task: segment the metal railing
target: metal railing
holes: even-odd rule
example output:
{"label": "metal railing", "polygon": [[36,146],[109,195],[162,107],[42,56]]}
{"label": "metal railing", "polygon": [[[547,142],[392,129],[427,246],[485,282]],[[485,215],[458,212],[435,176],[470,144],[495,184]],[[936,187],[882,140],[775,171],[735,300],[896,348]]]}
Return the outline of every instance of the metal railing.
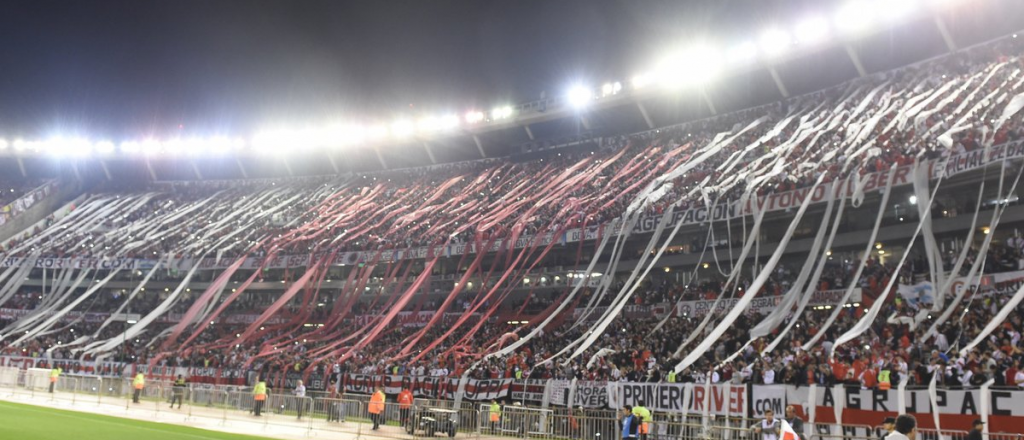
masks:
{"label": "metal railing", "polygon": [[[555,407],[543,409],[509,405],[501,406],[496,419],[491,418],[490,404],[464,402],[456,410],[452,402],[417,399],[409,407],[387,401],[379,413],[366,395],[340,398],[320,397],[298,397],[287,394],[270,394],[260,405],[260,416],[256,416],[257,402],[251,392],[198,385],[177,388],[162,382],[148,383],[140,390],[137,404],[131,381],[126,379],[79,376],[61,376],[54,382],[39,373],[0,367],[0,398],[31,400],[60,406],[99,407],[105,412],[123,411],[127,414],[142,414],[151,419],[183,423],[202,419],[221,426],[239,424],[267,431],[288,429],[306,436],[334,433],[357,439],[365,437],[411,440],[434,436],[468,438],[525,438],[545,440],[615,440],[621,438],[620,414],[612,410]],[[759,420],[742,417],[673,413],[657,411],[649,423],[645,440],[761,440],[761,436],[750,430]],[[876,440],[883,435],[879,427],[819,423],[807,426],[801,435],[803,440]],[[967,433],[963,431],[918,429],[918,440],[966,440]],[[990,433],[987,440],[1024,440],[1024,433]]]}

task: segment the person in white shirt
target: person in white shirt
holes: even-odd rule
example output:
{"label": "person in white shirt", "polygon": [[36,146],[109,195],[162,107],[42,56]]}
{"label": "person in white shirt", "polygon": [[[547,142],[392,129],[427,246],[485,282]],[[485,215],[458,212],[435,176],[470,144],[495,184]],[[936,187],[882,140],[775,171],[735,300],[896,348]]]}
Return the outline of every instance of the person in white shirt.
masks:
{"label": "person in white shirt", "polygon": [[896,417],[895,430],[887,436],[886,435],[885,440],[915,440],[916,436],[916,420],[913,415],[906,414]]}
{"label": "person in white shirt", "polygon": [[770,365],[766,363],[764,367],[763,376],[763,381],[765,385],[769,385],[774,384],[775,375],[774,371]]}
{"label": "person in white shirt", "polygon": [[306,389],[302,381],[299,379],[293,392],[295,397],[296,402],[297,414],[297,418],[301,419],[306,401],[305,400],[306,393]]}
{"label": "person in white shirt", "polygon": [[936,334],[935,341],[934,343],[937,349],[942,352],[947,352],[949,349],[949,344],[948,340],[944,334],[940,332]]}
{"label": "person in white shirt", "polygon": [[1014,380],[1015,384],[1019,387],[1024,388],[1024,370],[1018,370],[1016,374],[1015,375]]}
{"label": "person in white shirt", "polygon": [[765,411],[765,419],[754,425],[752,431],[756,434],[762,435],[762,440],[778,440],[779,438],[781,428],[781,424],[778,419],[774,419],[774,414],[772,410],[769,409]]}

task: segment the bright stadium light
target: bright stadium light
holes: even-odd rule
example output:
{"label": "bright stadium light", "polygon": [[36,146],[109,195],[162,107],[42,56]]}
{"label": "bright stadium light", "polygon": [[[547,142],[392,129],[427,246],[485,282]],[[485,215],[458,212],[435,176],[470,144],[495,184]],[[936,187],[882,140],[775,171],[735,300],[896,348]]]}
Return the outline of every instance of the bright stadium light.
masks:
{"label": "bright stadium light", "polygon": [[361,125],[355,124],[351,124],[347,125],[343,125],[335,126],[328,130],[330,138],[335,138],[330,144],[333,146],[348,145],[357,144],[363,142],[368,136],[367,129]]}
{"label": "bright stadium light", "polygon": [[38,148],[38,143],[31,141],[27,141],[20,139],[14,140],[13,146],[14,150],[20,152],[22,151],[35,150]]}
{"label": "bright stadium light", "polygon": [[731,48],[728,53],[728,61],[733,64],[737,64],[741,65],[753,62],[757,56],[757,46],[753,43],[748,41],[739,44]]}
{"label": "bright stadium light", "polygon": [[651,80],[651,76],[648,74],[638,74],[632,78],[632,84],[634,89],[640,89],[645,87],[650,84]]}
{"label": "bright stadium light", "polygon": [[602,97],[606,97],[612,95],[614,95],[620,92],[622,88],[621,82],[611,82],[609,83],[605,83],[602,87]]}
{"label": "bright stadium light", "polygon": [[261,131],[254,136],[251,142],[254,150],[259,154],[281,154],[288,150],[291,145],[290,131],[286,130],[280,130],[275,130]]}
{"label": "bright stadium light", "polygon": [[147,155],[152,155],[159,154],[162,150],[162,143],[154,139],[150,139],[143,142],[140,146],[143,153]]}
{"label": "bright stadium light", "polygon": [[912,14],[917,7],[917,2],[914,0],[885,0],[883,1],[877,1],[875,7],[883,19],[891,23],[899,22],[904,20]]}
{"label": "bright stadium light", "polygon": [[779,29],[774,28],[766,31],[761,35],[760,41],[760,45],[765,54],[773,57],[781,55],[789,49],[792,43],[792,38],[788,33]]}
{"label": "bright stadium light", "polygon": [[508,118],[512,116],[513,112],[513,108],[510,106],[503,106],[492,109],[491,114],[491,120],[499,120]]}
{"label": "bright stadium light", "polygon": [[465,115],[465,119],[467,123],[474,124],[483,121],[485,117],[484,113],[479,111],[470,111]]}
{"label": "bright stadium light", "polygon": [[685,69],[690,73],[685,77],[691,82],[697,84],[703,84],[710,81],[720,74],[722,66],[722,62],[719,51],[715,50],[708,46],[703,45],[699,45],[689,49],[686,53],[687,58],[692,61],[690,69]]}
{"label": "bright stadium light", "polygon": [[569,103],[573,108],[580,109],[586,107],[592,99],[593,97],[592,91],[586,87],[581,85],[577,85],[570,88],[566,95]]}
{"label": "bright stadium light", "polygon": [[406,120],[398,120],[391,124],[390,129],[390,134],[395,137],[401,138],[402,137],[406,137],[412,135],[414,131],[414,125],[410,122]]}
{"label": "bright stadium light", "polygon": [[8,147],[9,146],[7,141],[4,139],[0,138],[0,150],[6,150]]}
{"label": "bright stadium light", "polygon": [[120,149],[122,153],[135,154],[141,152],[141,145],[137,142],[131,141],[127,141],[120,144]]}
{"label": "bright stadium light", "polygon": [[460,124],[460,118],[455,114],[450,114],[439,118],[439,123],[440,129],[445,130],[452,130],[458,128]]}
{"label": "bright stadium light", "polygon": [[871,25],[873,5],[867,1],[859,0],[851,0],[840,9],[836,19],[836,25],[839,30],[848,35],[855,35],[863,32]]}
{"label": "bright stadium light", "polygon": [[419,120],[416,125],[416,131],[423,133],[427,133],[434,132],[440,130],[440,122],[438,118],[430,116]]}
{"label": "bright stadium light", "polygon": [[245,144],[238,140],[233,140],[229,138],[219,136],[211,138],[204,142],[205,146],[205,149],[215,154],[225,154],[230,152],[233,150],[238,149]]}
{"label": "bright stadium light", "polygon": [[819,16],[814,16],[806,18],[796,25],[794,31],[794,35],[798,44],[805,45],[814,45],[823,41],[827,36],[829,30],[827,20]]}
{"label": "bright stadium light", "polygon": [[42,148],[46,153],[59,156],[82,156],[87,155],[92,152],[93,146],[89,141],[78,138],[71,138],[57,137],[48,140],[42,143]]}
{"label": "bright stadium light", "polygon": [[112,154],[115,150],[115,146],[112,142],[108,141],[100,141],[95,144],[95,149],[98,153],[103,154]]}

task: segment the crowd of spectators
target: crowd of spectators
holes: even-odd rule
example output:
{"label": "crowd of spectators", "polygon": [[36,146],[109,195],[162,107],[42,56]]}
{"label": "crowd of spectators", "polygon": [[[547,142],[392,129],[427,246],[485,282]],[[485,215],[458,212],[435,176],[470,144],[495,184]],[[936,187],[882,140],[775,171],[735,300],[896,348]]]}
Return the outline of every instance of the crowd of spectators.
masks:
{"label": "crowd of spectators", "polygon": [[[669,183],[664,196],[642,207],[646,214],[657,215],[674,203],[678,209],[739,198],[746,190],[760,195],[806,187],[824,174],[826,182],[970,150],[1024,137],[1020,115],[994,126],[1011,98],[1024,90],[1019,73],[1021,47],[1012,42],[982,48],[784,102],[656,131],[601,140],[590,152],[557,153],[533,162],[485,161],[361,175],[343,181],[325,177],[280,180],[156,185],[146,190],[112,187],[98,189],[65,220],[17,239],[0,250],[9,256],[191,258],[216,255],[225,258],[404,248],[536,234],[585,225],[604,224],[620,216],[654,180],[699,155],[707,157]],[[1006,376],[1020,358],[1021,310],[1006,321],[1006,327],[975,351],[961,353],[957,348],[976,334],[1004,298],[977,295],[967,314],[942,326],[939,336],[925,338],[921,329],[881,322],[856,341],[831,351],[830,341],[853,324],[863,307],[848,307],[812,351],[795,349],[814,334],[830,311],[809,309],[775,352],[760,355],[761,340],[745,346],[753,317],[743,317],[694,368],[677,377],[681,382],[712,374],[713,380],[805,384],[855,381],[871,387],[874,368],[889,368],[898,379],[921,385],[937,370],[943,383],[973,384],[982,377]],[[674,364],[676,348],[697,329],[699,318],[677,316],[668,318],[617,319],[595,345],[577,359],[540,364],[590,328],[568,318],[508,357],[488,360],[470,373],[483,376],[570,377],[613,380],[667,380],[663,373]],[[509,330],[500,326],[456,326],[447,318],[425,332],[420,341],[433,341],[449,330],[454,332],[429,353],[416,352],[416,362],[394,356],[418,327],[403,327],[384,334],[344,364],[347,370],[366,372],[423,371],[460,375],[480,353],[481,344],[500,341]],[[284,328],[261,334],[244,345],[213,351],[195,350],[160,360],[169,365],[215,365],[236,368],[306,368],[311,360],[303,354],[327,342],[298,343],[260,356],[264,343],[296,330]],[[745,278],[726,288],[713,276],[683,286],[661,281],[637,297],[638,304],[731,296],[750,283]],[[892,270],[873,260],[860,280],[851,279],[855,261],[831,264],[821,282],[823,287],[840,288],[856,282],[872,297],[878,297]],[[64,332],[53,332],[18,347],[2,347],[3,353],[41,353],[46,350],[71,358]],[[153,356],[153,339],[127,340],[111,359],[145,361]],[[1009,246],[993,249],[986,271],[1019,268],[1020,249]],[[789,289],[796,271],[781,266],[758,295],[779,295]],[[539,294],[506,308],[543,312],[559,299]],[[242,325],[217,325],[203,333],[198,346],[240,332]],[[90,305],[107,311],[120,301],[119,294],[101,295]],[[908,304],[892,294],[883,315],[900,314]],[[230,311],[260,308],[270,299],[249,297]],[[38,295],[24,294],[12,303],[27,309],[38,304]],[[140,300],[139,310],[152,309],[162,298],[150,295]],[[911,262],[903,276],[908,281],[927,264]],[[167,312],[181,313],[194,295],[187,295]],[[349,320],[337,332],[355,332],[362,324]],[[93,323],[77,323],[76,332],[88,335]],[[743,346],[743,355],[725,364],[720,362]],[[769,177],[749,187],[748,178],[762,173]],[[114,338],[121,327],[108,326],[102,335]],[[158,335],[168,324],[156,324],[145,334]],[[468,296],[457,303],[463,310],[476,299]],[[614,355],[594,358],[600,349],[614,350]],[[315,366],[326,372],[330,359]]]}

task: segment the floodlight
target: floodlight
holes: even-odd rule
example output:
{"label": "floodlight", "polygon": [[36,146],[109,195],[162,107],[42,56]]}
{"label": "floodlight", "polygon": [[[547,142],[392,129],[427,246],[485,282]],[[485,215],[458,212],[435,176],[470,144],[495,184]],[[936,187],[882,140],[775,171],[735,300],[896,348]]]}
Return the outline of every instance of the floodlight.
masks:
{"label": "floodlight", "polygon": [[334,146],[347,145],[360,143],[367,137],[366,128],[360,125],[353,124],[341,126],[341,125],[334,126],[328,129],[327,138],[335,140],[328,142]]}
{"label": "floodlight", "polygon": [[98,153],[103,154],[110,154],[115,151],[115,147],[113,143],[109,141],[100,141],[95,144],[95,148]]}
{"label": "floodlight", "polygon": [[417,122],[416,127],[417,131],[422,132],[432,132],[436,131],[440,129],[440,122],[438,118],[434,117],[428,117],[421,119]]}
{"label": "floodlight", "polygon": [[226,137],[215,137],[204,141],[204,149],[216,154],[224,154],[231,151],[233,149],[237,148],[238,140],[232,140]]}
{"label": "floodlight", "polygon": [[579,109],[587,106],[593,96],[591,90],[581,85],[571,87],[567,94],[567,98],[570,105],[575,108]]}
{"label": "floodlight", "polygon": [[794,32],[797,43],[804,45],[813,45],[821,42],[827,36],[828,30],[828,24],[826,20],[819,16],[807,17],[796,26]]}
{"label": "floodlight", "polygon": [[635,89],[639,89],[644,87],[649,84],[651,80],[650,75],[646,74],[641,74],[633,77],[632,84]]}
{"label": "floodlight", "polygon": [[491,116],[492,120],[496,120],[505,119],[512,116],[513,110],[511,106],[505,106],[501,107],[495,108],[491,110]]}
{"label": "floodlight", "polygon": [[366,138],[372,140],[381,139],[387,136],[388,132],[388,127],[382,124],[378,124],[367,128],[365,131]]}
{"label": "floodlight", "polygon": [[760,40],[760,44],[763,51],[770,56],[778,56],[787,51],[792,43],[792,39],[790,35],[784,31],[775,28],[771,28],[763,33]]}
{"label": "floodlight", "polygon": [[8,147],[8,142],[4,139],[0,139],[0,150],[6,150]]}
{"label": "floodlight", "polygon": [[737,64],[746,64],[752,62],[757,56],[757,48],[755,44],[748,41],[735,46],[729,51],[728,60],[730,63]]}
{"label": "floodlight", "polygon": [[252,144],[255,151],[260,154],[277,154],[284,153],[292,140],[290,137],[290,131],[279,129],[277,130],[270,130],[258,132],[252,139]]}
{"label": "floodlight", "polygon": [[475,123],[479,122],[483,120],[485,116],[482,112],[478,111],[471,111],[466,114],[465,119],[467,123]]}
{"label": "floodlight", "polygon": [[412,123],[408,121],[404,120],[398,120],[391,124],[390,131],[391,135],[398,137],[405,137],[409,136],[413,133],[414,127]]}
{"label": "floodlight", "polygon": [[918,200],[917,196],[915,195],[911,195],[908,200],[911,205],[916,205]]}
{"label": "floodlight", "polygon": [[439,125],[441,129],[445,130],[449,130],[453,129],[458,128],[460,122],[460,118],[454,114],[450,114],[439,118]]}
{"label": "floodlight", "polygon": [[141,150],[141,146],[137,142],[131,141],[127,141],[120,144],[120,150],[124,153],[134,154],[139,152]]}
{"label": "floodlight", "polygon": [[150,139],[143,142],[140,147],[142,152],[147,155],[151,155],[160,153],[162,149],[162,144],[158,140]]}
{"label": "floodlight", "polygon": [[718,51],[704,45],[699,45],[691,48],[686,52],[686,58],[691,61],[689,69],[682,69],[690,74],[686,76],[689,81],[696,84],[703,84],[709,81],[719,74],[722,67],[721,58]]}
{"label": "floodlight", "polygon": [[887,0],[876,2],[875,8],[886,21],[895,23],[903,20],[913,13],[917,6],[916,0]]}
{"label": "floodlight", "polygon": [[872,18],[872,5],[866,1],[856,0],[852,0],[841,8],[836,18],[836,26],[843,32],[849,34],[857,34],[863,32],[870,26]]}

